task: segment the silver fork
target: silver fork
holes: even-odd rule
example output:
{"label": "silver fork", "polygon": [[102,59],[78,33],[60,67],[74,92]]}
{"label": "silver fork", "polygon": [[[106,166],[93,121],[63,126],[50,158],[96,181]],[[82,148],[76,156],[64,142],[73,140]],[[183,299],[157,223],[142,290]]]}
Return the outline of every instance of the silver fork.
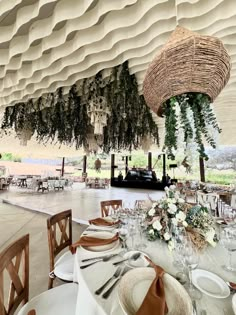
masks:
{"label": "silver fork", "polygon": [[103,293],[102,298],[107,299],[110,295],[113,290],[119,281],[126,272],[130,270],[130,268],[126,267],[125,266],[120,274],[109,289]]}
{"label": "silver fork", "polygon": [[99,288],[95,291],[95,294],[98,295],[102,292],[105,287],[109,284],[111,280],[118,278],[120,274],[122,269],[120,268],[122,267],[118,267],[113,275]]}

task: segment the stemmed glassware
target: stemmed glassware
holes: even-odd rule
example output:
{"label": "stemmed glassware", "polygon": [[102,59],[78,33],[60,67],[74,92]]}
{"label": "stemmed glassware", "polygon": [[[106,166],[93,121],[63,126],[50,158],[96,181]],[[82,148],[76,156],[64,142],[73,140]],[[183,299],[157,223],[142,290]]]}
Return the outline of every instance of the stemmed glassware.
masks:
{"label": "stemmed glassware", "polygon": [[191,298],[195,300],[198,299],[200,299],[202,296],[201,292],[194,287],[192,283],[192,270],[193,270],[198,266],[199,262],[199,254],[197,251],[190,242],[189,242],[185,244],[184,250],[185,262],[187,269],[189,277],[189,283],[188,292]]}
{"label": "stemmed glassware", "polygon": [[[191,240],[189,238],[186,233],[184,228],[178,228],[174,238],[175,245],[176,247],[174,252],[175,258],[174,264],[177,265],[182,268],[182,271],[177,273],[176,277],[181,283],[185,284],[188,275],[189,280],[189,284],[187,288],[189,294],[192,299],[200,299],[202,295],[200,291],[199,291],[195,288],[194,287],[192,283],[192,270],[193,270],[198,266],[199,260],[199,255],[197,251],[192,244]],[[187,277],[186,275],[187,272]]]}
{"label": "stemmed glassware", "polygon": [[223,216],[224,220],[227,224],[228,225],[234,225],[236,223],[235,220],[235,213],[231,207],[227,205],[224,208]]}
{"label": "stemmed glassware", "polygon": [[144,241],[143,234],[147,226],[146,217],[146,216],[145,212],[142,212],[140,211],[137,218],[138,224],[139,233],[140,237],[140,244],[139,242],[136,246],[137,249],[141,249],[142,250],[146,248],[147,246]]}
{"label": "stemmed glassware", "polygon": [[119,236],[121,240],[122,244],[122,249],[123,247],[126,252],[128,249],[127,242],[128,234],[129,236],[128,224],[125,223],[127,222],[123,222],[123,223],[120,228],[119,231]]}
{"label": "stemmed glassware", "polygon": [[228,228],[226,228],[221,232],[220,239],[221,244],[228,250],[229,256],[229,263],[228,265],[224,265],[223,268],[228,271],[236,271],[236,266],[232,264],[232,253],[236,251],[236,230],[232,227]]}

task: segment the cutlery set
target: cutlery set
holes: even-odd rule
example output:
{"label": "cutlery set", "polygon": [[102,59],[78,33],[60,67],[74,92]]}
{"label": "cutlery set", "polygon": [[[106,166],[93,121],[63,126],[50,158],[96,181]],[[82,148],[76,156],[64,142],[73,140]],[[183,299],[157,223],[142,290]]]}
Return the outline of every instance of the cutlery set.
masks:
{"label": "cutlery set", "polygon": [[[108,298],[115,287],[124,274],[130,269],[129,267],[125,267],[121,268],[120,265],[116,270],[114,274],[99,288],[95,291],[95,295],[100,295],[104,289],[108,286],[108,284],[114,281],[110,288],[102,294],[102,298],[106,299]],[[89,258],[81,260],[81,262],[89,262],[88,264],[80,266],[80,269],[84,269],[99,262],[106,262],[113,258],[114,257],[119,255],[123,252],[119,252],[119,253],[103,256],[99,256],[91,258]],[[113,265],[116,266],[123,263],[128,260],[137,260],[141,255],[141,253],[137,252],[131,256],[125,259],[123,259],[117,262],[114,262]]]}
{"label": "cutlery set", "polygon": [[[84,269],[98,262],[102,262],[101,261],[105,262],[109,261],[112,258],[121,254],[123,252],[119,252],[119,253],[103,256],[95,257],[81,260],[81,262],[86,262],[91,261],[93,262],[91,262],[85,265],[80,266],[80,269]],[[132,255],[132,256],[117,262],[114,262],[113,265],[116,266],[123,263],[124,262],[128,260],[134,260],[134,261],[138,259],[141,255],[141,253],[136,253]],[[96,260],[94,261],[91,260]]]}
{"label": "cutlery set", "polygon": [[[119,255],[118,254],[117,252],[117,254],[113,254],[111,255],[105,256],[98,258],[94,258],[92,259],[96,259],[96,260],[88,264],[80,266],[80,269],[84,269],[96,263],[101,261],[106,262],[108,261],[115,256]],[[91,259],[93,258],[89,259],[89,260],[93,260]],[[83,259],[82,261],[84,261]]]}
{"label": "cutlery set", "polygon": [[106,291],[102,294],[102,298],[107,299],[110,295],[113,290],[119,281],[122,277],[129,269],[128,267],[124,267],[123,269],[120,267],[118,267],[113,275],[99,288],[95,291],[96,296],[97,295],[100,295],[107,285],[113,280],[115,280],[108,290]]}

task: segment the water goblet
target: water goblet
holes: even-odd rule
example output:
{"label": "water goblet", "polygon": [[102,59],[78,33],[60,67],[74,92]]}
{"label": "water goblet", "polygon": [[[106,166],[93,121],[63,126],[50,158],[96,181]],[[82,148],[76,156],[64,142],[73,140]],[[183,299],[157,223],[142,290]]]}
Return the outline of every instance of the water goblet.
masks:
{"label": "water goblet", "polygon": [[228,225],[234,225],[236,223],[235,220],[235,213],[231,207],[227,205],[225,207],[223,216],[224,220],[227,224]]}
{"label": "water goblet", "polygon": [[119,236],[121,240],[122,244],[122,249],[123,247],[126,252],[128,249],[127,243],[127,239],[129,234],[128,227],[126,225],[122,225],[120,229],[119,230]]}
{"label": "water goblet", "polygon": [[235,229],[231,227],[232,228],[226,228],[221,232],[220,241],[223,246],[224,247],[226,248],[229,254],[229,264],[227,265],[223,265],[223,268],[228,271],[236,271],[236,266],[232,264],[232,253],[236,251],[236,231]]}
{"label": "water goblet", "polygon": [[137,232],[137,223],[136,218],[135,218],[131,216],[129,219],[129,234],[131,237],[131,249],[134,250],[135,245],[134,243],[135,239],[134,239]]}
{"label": "water goblet", "polygon": [[186,243],[184,247],[185,255],[185,263],[187,268],[189,279],[188,294],[189,292],[190,297],[194,300],[200,299],[202,296],[201,292],[194,287],[192,283],[192,270],[193,270],[198,266],[199,262],[199,254],[196,249],[195,249],[191,243],[187,244]]}
{"label": "water goblet", "polygon": [[140,212],[137,219],[138,221],[138,225],[140,240],[140,244],[139,242],[136,246],[137,249],[141,249],[141,250],[146,248],[147,246],[144,241],[143,235],[147,227],[147,225],[146,216],[144,212]]}

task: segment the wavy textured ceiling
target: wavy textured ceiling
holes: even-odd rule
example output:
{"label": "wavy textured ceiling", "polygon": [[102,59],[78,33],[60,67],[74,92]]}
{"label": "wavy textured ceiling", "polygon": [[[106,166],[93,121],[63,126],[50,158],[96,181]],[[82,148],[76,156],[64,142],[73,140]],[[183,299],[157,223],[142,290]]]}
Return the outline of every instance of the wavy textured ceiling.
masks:
{"label": "wavy textured ceiling", "polygon": [[[20,101],[25,101],[30,98],[37,98],[45,93],[54,91],[60,86],[68,87],[79,80],[96,74],[99,70],[108,69],[129,59],[130,72],[136,74],[141,94],[143,78],[148,65],[167,40],[177,23],[189,29],[203,34],[216,36],[220,38],[231,56],[232,64],[231,78],[225,88],[214,103],[218,120],[223,130],[221,137],[221,144],[236,145],[236,126],[234,122],[236,111],[234,104],[236,100],[236,0],[0,0],[0,106],[12,105]],[[159,125],[163,126],[164,120],[155,117]]]}

